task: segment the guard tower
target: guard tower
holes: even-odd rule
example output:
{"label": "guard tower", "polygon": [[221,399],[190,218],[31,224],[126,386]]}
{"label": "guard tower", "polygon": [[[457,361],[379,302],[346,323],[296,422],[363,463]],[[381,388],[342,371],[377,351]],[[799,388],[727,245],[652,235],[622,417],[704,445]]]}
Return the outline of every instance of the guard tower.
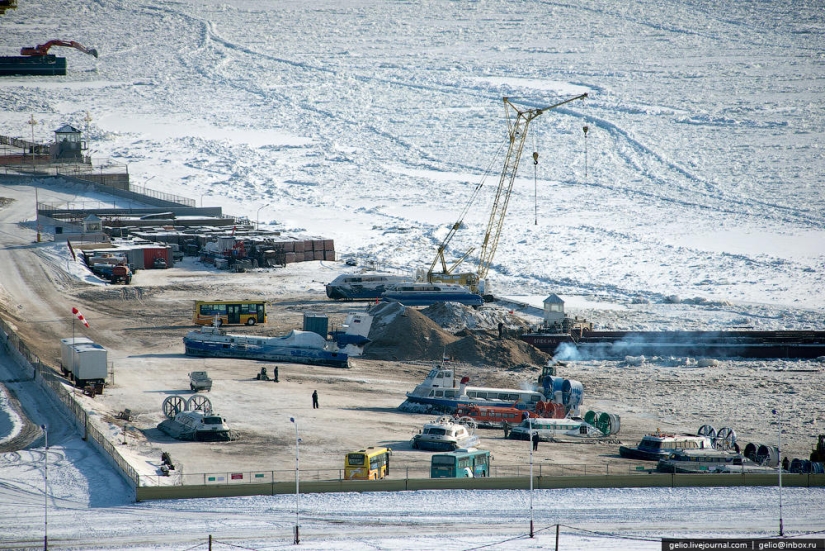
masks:
{"label": "guard tower", "polygon": [[565,318],[564,306],[564,302],[557,294],[552,294],[543,301],[543,310],[544,324],[548,327],[552,327],[556,326],[560,328]]}
{"label": "guard tower", "polygon": [[83,158],[82,150],[85,149],[84,144],[81,138],[81,131],[68,124],[55,130],[55,142],[51,152],[51,156],[54,161],[82,162]]}
{"label": "guard tower", "polygon": [[102,231],[102,222],[100,218],[94,214],[89,214],[83,221],[83,229],[84,233],[96,233]]}

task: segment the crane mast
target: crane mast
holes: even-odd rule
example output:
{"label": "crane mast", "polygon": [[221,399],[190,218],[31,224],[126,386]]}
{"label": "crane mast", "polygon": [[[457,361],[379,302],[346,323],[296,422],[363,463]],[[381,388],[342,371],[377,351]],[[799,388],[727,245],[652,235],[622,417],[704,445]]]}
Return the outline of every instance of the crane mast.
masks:
{"label": "crane mast", "polygon": [[[439,247],[427,273],[427,282],[448,282],[457,283],[467,286],[474,292],[482,292],[480,284],[486,277],[496,251],[515,178],[526,138],[529,125],[531,121],[545,112],[556,108],[570,102],[588,97],[585,93],[544,108],[523,110],[514,105],[507,97],[503,97],[508,125],[509,145],[505,157],[504,165],[494,199],[491,215],[487,225],[482,245],[478,268],[475,273],[452,273],[473,251],[472,247],[448,269],[444,253],[445,249],[461,225],[464,217],[481,189],[482,183],[476,187],[469,202],[462,212],[460,218],[452,227]],[[435,274],[434,270],[439,261],[443,270]]]}
{"label": "crane mast", "polygon": [[509,142],[509,146],[505,156],[504,165],[496,192],[491,213],[482,244],[477,273],[480,280],[485,279],[497,248],[503,226],[503,222],[505,217],[530,122],[545,112],[556,108],[570,102],[588,97],[586,93],[544,108],[521,110],[506,97],[503,98],[507,115]]}

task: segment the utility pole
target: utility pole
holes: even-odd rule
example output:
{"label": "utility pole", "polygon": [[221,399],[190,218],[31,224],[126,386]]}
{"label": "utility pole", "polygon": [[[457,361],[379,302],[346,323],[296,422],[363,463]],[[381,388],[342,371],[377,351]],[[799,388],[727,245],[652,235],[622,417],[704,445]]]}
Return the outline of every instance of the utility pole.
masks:
{"label": "utility pole", "polygon": [[778,424],[779,428],[778,433],[778,445],[777,449],[778,461],[778,472],[779,494],[779,535],[780,537],[784,536],[782,513],[782,473],[783,467],[782,463],[781,448],[782,417],[781,412],[773,408],[772,413],[778,416]]}
{"label": "utility pole", "polygon": [[44,423],[41,427],[43,431],[45,441],[44,446],[44,551],[48,551],[48,438],[47,427]]}
{"label": "utility pole", "polygon": [[32,136],[30,148],[32,156],[32,163],[33,173],[35,170],[35,155],[34,132],[34,127],[38,124],[32,113],[29,121],[27,121],[31,126],[31,136]]}
{"label": "utility pole", "polygon": [[41,228],[39,220],[39,210],[38,189],[35,185],[35,200],[36,206],[35,204],[36,229],[37,233],[36,234],[36,242],[39,243],[41,242]]}
{"label": "utility pole", "polygon": [[534,446],[533,439],[538,437],[533,433],[532,418],[528,416],[529,437],[528,441],[530,445],[530,478],[529,493],[530,491],[529,500],[530,514],[529,537],[534,539],[534,527],[533,494],[533,448]]}
{"label": "utility pole", "polygon": [[[89,148],[89,127],[91,120],[92,122],[92,117],[88,111],[86,111],[84,119],[85,123],[86,141],[86,149],[88,152]],[[90,159],[89,158],[89,163],[91,163]]]}
{"label": "utility pole", "polygon": [[300,441],[298,429],[298,423],[296,417],[290,417],[290,421],[295,425],[296,446],[295,447],[295,464],[296,496],[296,511],[295,509],[296,520],[294,530],[294,544],[297,545],[300,543],[299,528],[299,453],[299,445]]}
{"label": "utility pole", "polygon": [[589,130],[589,128],[586,124],[583,128],[584,136],[585,140],[585,177],[587,177],[588,172],[588,168],[587,141],[587,134]]}

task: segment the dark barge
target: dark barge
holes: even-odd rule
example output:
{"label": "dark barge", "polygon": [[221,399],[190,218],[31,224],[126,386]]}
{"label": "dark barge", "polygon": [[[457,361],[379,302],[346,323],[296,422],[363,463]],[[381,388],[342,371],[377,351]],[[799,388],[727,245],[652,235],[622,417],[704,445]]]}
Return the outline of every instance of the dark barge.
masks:
{"label": "dark barge", "polygon": [[756,330],[704,331],[598,331],[585,329],[580,327],[567,332],[538,331],[521,335],[521,339],[546,353],[555,354],[560,353],[559,347],[563,345],[574,347],[569,351],[590,359],[615,359],[630,356],[658,356],[679,357],[692,356],[717,358],[812,359],[825,356],[825,331],[801,330],[760,331]]}
{"label": "dark barge", "polygon": [[0,56],[0,76],[28,75],[47,76],[55,76],[66,75],[67,62],[65,57],[58,57],[54,55],[46,55],[44,56]]}

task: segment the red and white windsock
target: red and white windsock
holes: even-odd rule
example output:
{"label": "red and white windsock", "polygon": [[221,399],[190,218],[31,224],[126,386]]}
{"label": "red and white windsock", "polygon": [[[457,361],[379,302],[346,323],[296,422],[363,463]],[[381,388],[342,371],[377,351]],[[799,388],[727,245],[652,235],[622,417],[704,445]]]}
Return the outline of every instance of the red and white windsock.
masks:
{"label": "red and white windsock", "polygon": [[89,323],[88,322],[80,311],[75,307],[72,308],[72,312],[87,328],[89,327]]}

